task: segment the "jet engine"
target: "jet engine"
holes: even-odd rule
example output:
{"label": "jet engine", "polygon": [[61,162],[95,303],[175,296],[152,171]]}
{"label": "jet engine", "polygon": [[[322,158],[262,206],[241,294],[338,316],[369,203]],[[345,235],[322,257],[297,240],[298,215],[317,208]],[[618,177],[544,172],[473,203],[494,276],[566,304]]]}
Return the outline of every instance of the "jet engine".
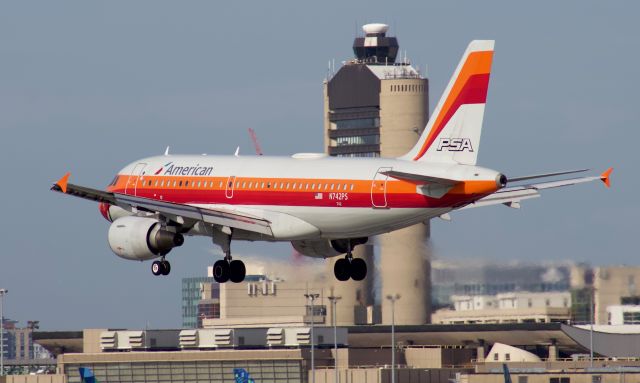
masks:
{"label": "jet engine", "polygon": [[365,237],[363,238],[327,240],[315,240],[311,241],[307,240],[295,241],[291,242],[295,250],[306,256],[320,258],[332,257],[347,253],[349,250],[349,244],[352,250],[357,245],[366,243],[369,239]]}
{"label": "jet engine", "polygon": [[174,247],[181,246],[184,242],[184,237],[179,233],[172,232],[163,228],[159,221],[153,218],[130,216],[117,218],[110,226],[108,236],[108,242],[113,252],[120,257],[131,260],[146,260],[165,255]]}

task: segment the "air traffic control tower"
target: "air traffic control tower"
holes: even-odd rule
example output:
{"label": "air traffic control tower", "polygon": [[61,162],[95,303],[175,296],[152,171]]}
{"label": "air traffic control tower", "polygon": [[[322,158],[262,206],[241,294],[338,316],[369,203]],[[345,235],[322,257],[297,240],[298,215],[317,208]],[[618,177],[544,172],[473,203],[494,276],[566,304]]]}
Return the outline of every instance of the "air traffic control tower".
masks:
{"label": "air traffic control tower", "polygon": [[[403,155],[413,147],[428,121],[428,79],[423,77],[406,59],[399,61],[397,57],[399,46],[396,38],[387,36],[388,26],[384,24],[368,24],[363,26],[364,37],[356,37],[353,46],[355,58],[347,62],[336,72],[331,74],[324,83],[324,116],[325,150],[331,156],[366,157],[395,157]],[[391,304],[386,296],[400,294],[400,298],[395,303],[395,324],[423,324],[428,322],[430,317],[430,257],[427,243],[431,230],[428,222],[377,237],[368,244],[356,247],[354,257],[364,258],[370,271],[365,281],[334,282],[334,295],[341,297],[337,311],[338,325],[353,323],[354,306],[372,304],[373,298],[374,275],[381,278],[381,296],[378,300],[382,306],[382,323],[391,324]],[[372,242],[376,242],[380,251],[380,262],[375,268]],[[339,257],[327,263],[332,275],[334,263]],[[387,208],[377,203],[372,209]]]}

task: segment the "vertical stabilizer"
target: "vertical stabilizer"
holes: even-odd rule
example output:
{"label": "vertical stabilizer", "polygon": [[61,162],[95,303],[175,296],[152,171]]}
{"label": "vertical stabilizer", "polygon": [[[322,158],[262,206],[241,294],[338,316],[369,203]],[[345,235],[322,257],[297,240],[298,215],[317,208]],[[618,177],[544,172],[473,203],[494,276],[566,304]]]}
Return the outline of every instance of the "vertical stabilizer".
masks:
{"label": "vertical stabilizer", "polygon": [[494,48],[494,40],[474,40],[468,46],[450,81],[437,105],[418,142],[409,152],[401,158],[406,160],[475,165],[479,148],[482,125]]}

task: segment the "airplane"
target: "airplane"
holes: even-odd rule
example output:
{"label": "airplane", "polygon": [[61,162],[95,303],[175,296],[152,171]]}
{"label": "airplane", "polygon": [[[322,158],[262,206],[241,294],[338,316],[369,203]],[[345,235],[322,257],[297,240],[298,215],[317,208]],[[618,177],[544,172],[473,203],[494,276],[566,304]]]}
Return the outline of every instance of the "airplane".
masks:
{"label": "airplane", "polygon": [[82,383],[98,383],[100,382],[96,379],[94,374],[90,367],[79,367],[79,373],[81,380]]}
{"label": "airplane", "polygon": [[255,383],[254,379],[250,378],[250,376],[247,370],[243,368],[234,368],[233,370],[235,381],[237,383]]}
{"label": "airplane", "polygon": [[219,283],[244,281],[246,271],[245,264],[231,256],[231,240],[266,241],[290,241],[297,252],[307,256],[324,258],[345,255],[334,265],[334,276],[340,281],[365,279],[367,272],[366,262],[352,256],[352,249],[376,235],[390,232],[438,217],[450,219],[449,212],[471,208],[499,204],[519,209],[521,201],[540,196],[541,190],[600,180],[609,188],[612,167],[598,176],[585,176],[530,184],[535,179],[579,173],[589,170],[583,169],[509,178],[501,172],[476,165],[494,48],[494,40],[474,40],[468,46],[416,145],[400,158],[361,158],[331,157],[316,153],[301,153],[288,157],[260,156],[221,156],[169,154],[168,147],[164,155],[136,160],[122,169],[104,191],[68,183],[70,172],[66,174],[50,188],[55,191],[98,202],[101,214],[111,223],[108,233],[108,242],[113,252],[122,258],[140,261],[155,259],[151,267],[153,275],[168,275],[171,267],[165,256],[174,248],[182,245],[186,236],[207,236],[223,250],[224,258],[214,262],[213,277]]}

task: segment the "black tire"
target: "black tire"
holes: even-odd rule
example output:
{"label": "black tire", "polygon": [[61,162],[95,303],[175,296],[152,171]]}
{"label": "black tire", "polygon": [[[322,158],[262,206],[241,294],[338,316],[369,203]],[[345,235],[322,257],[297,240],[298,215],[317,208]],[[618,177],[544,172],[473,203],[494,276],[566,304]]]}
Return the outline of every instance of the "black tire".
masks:
{"label": "black tire", "polygon": [[219,283],[224,283],[228,281],[230,276],[230,271],[229,262],[223,259],[215,262],[213,268],[213,272],[214,280]]}
{"label": "black tire", "polygon": [[162,274],[163,267],[160,261],[155,261],[152,263],[151,270],[153,275],[158,276]]}
{"label": "black tire", "polygon": [[351,278],[355,281],[360,281],[366,278],[367,272],[367,267],[366,263],[363,259],[359,258],[354,258],[351,262]]}
{"label": "black tire", "polygon": [[347,259],[341,258],[336,261],[334,265],[334,275],[338,281],[346,281],[350,278],[351,272],[351,265]]}
{"label": "black tire", "polygon": [[235,283],[239,283],[244,281],[246,273],[246,268],[243,262],[239,260],[232,260],[229,265],[230,273],[230,278],[231,282]]}
{"label": "black tire", "polygon": [[166,276],[170,274],[171,268],[171,266],[169,262],[167,261],[163,261],[162,263],[161,261],[162,269],[162,275]]}

